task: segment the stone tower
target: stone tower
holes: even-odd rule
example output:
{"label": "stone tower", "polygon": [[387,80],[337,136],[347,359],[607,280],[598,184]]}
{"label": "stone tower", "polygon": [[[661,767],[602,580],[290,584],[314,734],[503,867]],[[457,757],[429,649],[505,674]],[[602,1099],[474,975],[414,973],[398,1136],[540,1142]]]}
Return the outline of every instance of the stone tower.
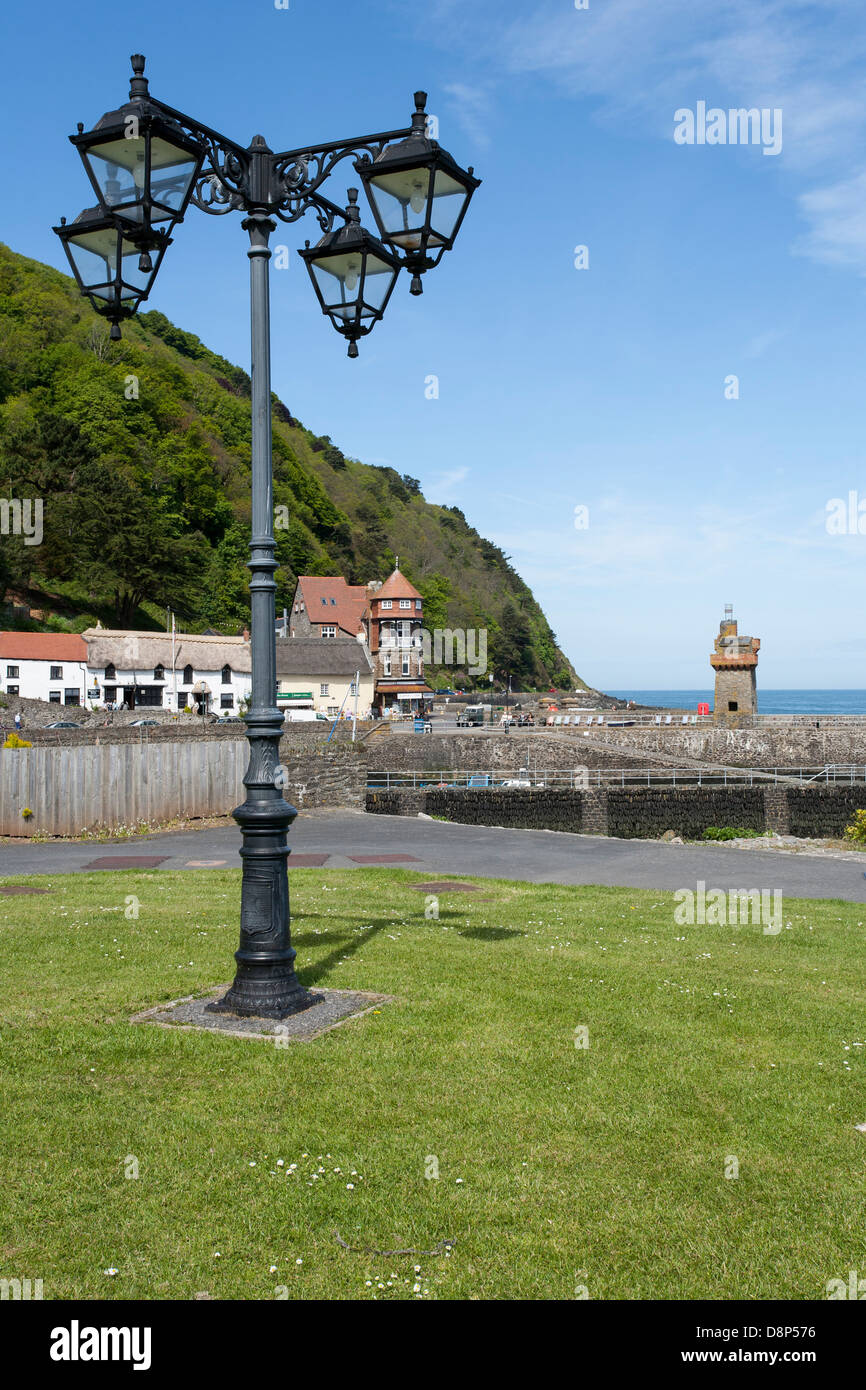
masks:
{"label": "stone tower", "polygon": [[760,639],[739,635],[737,622],[732,615],[732,605],[727,605],[710,660],[715,673],[714,722],[735,722],[740,716],[757,714],[756,672]]}

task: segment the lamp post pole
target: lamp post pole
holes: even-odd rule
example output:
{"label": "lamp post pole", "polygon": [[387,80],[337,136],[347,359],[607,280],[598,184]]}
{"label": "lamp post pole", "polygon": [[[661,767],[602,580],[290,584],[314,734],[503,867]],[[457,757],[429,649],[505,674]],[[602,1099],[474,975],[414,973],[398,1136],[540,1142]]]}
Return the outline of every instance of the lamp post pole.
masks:
{"label": "lamp post pole", "polygon": [[[120,324],[146,300],[174,228],[190,204],[214,216],[242,210],[249,239],[251,338],[251,696],[246,717],[250,760],[243,780],[247,798],[233,813],[242,833],[241,923],[235,980],[226,995],[208,1008],[244,1016],[284,1017],[314,1002],[295,976],[289,919],[287,831],[298,813],[283,797],[279,747],[285,717],[277,705],[275,610],[276,581],[271,433],[269,238],[276,229],[275,216],[291,224],[312,209],[324,236],[301,252],[324,313],[349,343],[349,357],[358,357],[357,344],[381,319],[401,269],[411,271],[413,295],[421,292],[421,278],[452,246],[478,181],[426,134],[425,93],[418,92],[411,127],[275,153],[258,134],[247,148],[149,95],[143,55],[133,55],[129,104],[105,115],[89,133],[80,124],[72,142],[78,149],[100,204],[57,228],[81,291],[112,324],[111,336],[120,338]],[[336,165],[350,157],[372,204],[382,241],[361,226],[356,189],[348,189],[349,205],[342,209],[320,191]]]}
{"label": "lamp post pole", "polygon": [[288,856],[287,833],[298,812],[285,800],[276,780],[284,715],[276,706],[275,555],[271,437],[269,238],[277,226],[264,210],[252,212],[242,223],[250,239],[252,449],[251,454],[252,524],[250,565],[252,702],[246,716],[250,755],[243,782],[248,792],[244,803],[232,812],[242,831],[242,878],[240,939],[235,980],[224,998],[208,1006],[212,1011],[280,1018],[309,1006],[313,997],[298,982],[294,969],[295,949],[291,946],[287,865]]}

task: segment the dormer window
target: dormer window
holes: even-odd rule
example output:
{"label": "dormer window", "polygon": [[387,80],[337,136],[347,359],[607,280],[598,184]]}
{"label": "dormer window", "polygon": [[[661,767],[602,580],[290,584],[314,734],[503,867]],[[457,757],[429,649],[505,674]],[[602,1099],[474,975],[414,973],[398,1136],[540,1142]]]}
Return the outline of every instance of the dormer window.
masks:
{"label": "dormer window", "polygon": [[221,678],[224,685],[232,683],[232,670],[231,666],[227,664],[222,669],[222,674]]}
{"label": "dormer window", "polygon": [[164,672],[164,668],[162,664],[157,664],[154,669],[153,674],[153,680],[157,682],[164,681],[165,677]]}
{"label": "dormer window", "polygon": [[116,680],[116,669],[114,663],[108,663],[105,668],[105,681],[110,682]]}
{"label": "dormer window", "polygon": [[193,668],[191,664],[188,664],[184,667],[182,685],[186,686],[190,686],[193,684],[194,678]]}

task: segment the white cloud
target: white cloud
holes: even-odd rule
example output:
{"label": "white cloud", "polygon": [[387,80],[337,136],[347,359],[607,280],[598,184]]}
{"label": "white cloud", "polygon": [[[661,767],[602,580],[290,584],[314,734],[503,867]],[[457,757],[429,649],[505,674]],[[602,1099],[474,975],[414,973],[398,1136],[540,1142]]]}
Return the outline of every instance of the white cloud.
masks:
{"label": "white cloud", "polygon": [[794,245],[794,251],[826,264],[855,269],[862,275],[866,275],[866,171],[861,171],[849,179],[800,195],[798,202],[802,214],[811,225],[810,232]]}
{"label": "white cloud", "polygon": [[469,471],[468,467],[458,467],[442,473],[423,489],[427,500],[437,505],[450,505],[454,503],[459,494],[460,485],[468,475]]}
{"label": "white cloud", "polygon": [[[489,90],[484,86],[455,82],[446,85],[445,90],[449,98],[449,106],[454,112],[456,119],[473,143],[480,149],[488,148],[491,140],[492,114],[491,96]],[[448,147],[448,140],[444,137],[443,142]]]}
{"label": "white cloud", "polygon": [[[475,0],[461,18],[461,39],[502,72],[544,76],[575,97],[597,99],[596,119],[631,136],[672,138],[674,110],[706,99],[711,105],[782,108],[785,145],[779,159],[765,162],[788,179],[818,178],[829,181],[797,196],[811,230],[792,250],[826,264],[862,271],[866,264],[866,222],[856,202],[866,176],[862,153],[866,142],[866,91],[862,79],[866,45],[866,14],[861,0],[730,0],[724,5],[699,4],[692,0],[605,0],[579,12],[563,0],[540,0],[509,24],[498,0]],[[450,0],[441,0],[441,15],[453,17]]]}

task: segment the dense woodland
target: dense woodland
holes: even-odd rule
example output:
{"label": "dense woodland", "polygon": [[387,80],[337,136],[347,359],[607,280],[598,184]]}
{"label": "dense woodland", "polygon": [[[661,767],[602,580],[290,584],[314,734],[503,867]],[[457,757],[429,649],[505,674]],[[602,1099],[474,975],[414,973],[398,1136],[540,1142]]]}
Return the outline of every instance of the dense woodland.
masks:
{"label": "dense woodland", "polygon": [[[106,325],[79,296],[71,278],[0,245],[0,496],[44,499],[43,544],[26,546],[20,536],[0,535],[0,597],[27,603],[43,613],[42,621],[18,623],[35,629],[79,631],[99,620],[110,626],[160,628],[169,605],[187,629],[237,632],[249,618],[247,555],[250,520],[250,384],[248,375],[153,310],[124,325],[123,340],[111,343]],[[274,499],[277,510],[278,608],[290,603],[297,574],[344,574],[353,584],[388,577],[398,553],[401,568],[424,596],[426,627],[487,628],[489,661],[498,677],[511,673],[516,688],[575,685],[577,679],[540,608],[502,550],[476,533],[459,509],[426,503],[414,477],[349,458],[328,438],[311,434],[275,396],[273,404]],[[448,670],[436,684],[460,676]]]}

